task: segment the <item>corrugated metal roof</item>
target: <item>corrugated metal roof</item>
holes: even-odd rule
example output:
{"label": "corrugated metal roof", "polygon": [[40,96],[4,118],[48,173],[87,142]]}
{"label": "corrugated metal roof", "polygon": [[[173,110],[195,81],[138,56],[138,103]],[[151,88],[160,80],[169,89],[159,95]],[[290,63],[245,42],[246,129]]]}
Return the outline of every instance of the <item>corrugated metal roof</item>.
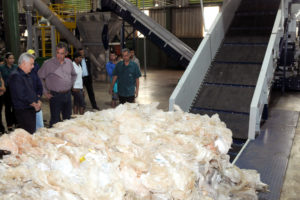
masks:
{"label": "corrugated metal roof", "polygon": [[92,9],[92,5],[91,0],[84,0],[86,1],[80,0],[64,0],[63,2],[64,4],[71,5],[75,7],[77,12],[87,12],[91,10]]}

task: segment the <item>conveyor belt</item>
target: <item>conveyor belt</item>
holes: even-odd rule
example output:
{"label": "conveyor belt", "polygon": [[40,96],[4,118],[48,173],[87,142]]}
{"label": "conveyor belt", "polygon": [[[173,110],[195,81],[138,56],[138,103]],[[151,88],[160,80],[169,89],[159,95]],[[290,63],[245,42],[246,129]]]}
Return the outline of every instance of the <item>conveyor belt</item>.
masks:
{"label": "conveyor belt", "polygon": [[113,12],[122,18],[128,23],[130,24],[142,33],[159,47],[163,50],[169,55],[179,61],[182,65],[187,66],[195,53],[194,50],[187,45],[151,18],[147,16],[141,11],[127,0],[101,0],[101,7],[103,11],[107,10]]}
{"label": "conveyor belt", "polygon": [[280,198],[280,194],[284,179],[286,170],[295,132],[297,125],[299,116],[299,112],[293,111],[275,110],[271,110],[269,119],[265,123],[262,127],[261,132],[258,137],[254,140],[249,142],[240,156],[235,163],[238,167],[248,169],[255,169],[260,173],[262,181],[269,185],[270,192],[266,193],[259,193],[259,199],[264,200],[277,200]]}
{"label": "conveyor belt", "polygon": [[268,42],[279,5],[280,0],[242,0],[229,28],[222,44],[211,66],[190,110],[193,113],[207,114],[211,115],[217,112],[221,118],[233,132],[234,139],[248,139],[248,130],[250,106],[256,84],[264,57]]}

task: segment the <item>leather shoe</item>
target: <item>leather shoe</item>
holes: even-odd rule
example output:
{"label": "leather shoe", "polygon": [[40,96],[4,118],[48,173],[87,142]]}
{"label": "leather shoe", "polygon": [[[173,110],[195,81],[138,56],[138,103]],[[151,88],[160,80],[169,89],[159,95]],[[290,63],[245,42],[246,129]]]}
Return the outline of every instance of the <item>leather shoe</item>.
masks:
{"label": "leather shoe", "polygon": [[100,109],[96,106],[97,107],[94,107],[92,108],[99,111]]}

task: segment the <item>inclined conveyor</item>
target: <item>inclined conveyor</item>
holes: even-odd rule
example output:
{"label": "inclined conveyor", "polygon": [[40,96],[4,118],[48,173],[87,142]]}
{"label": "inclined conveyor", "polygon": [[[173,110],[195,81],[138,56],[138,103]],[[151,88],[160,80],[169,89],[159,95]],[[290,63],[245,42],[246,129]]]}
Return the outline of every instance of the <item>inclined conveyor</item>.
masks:
{"label": "inclined conveyor", "polygon": [[170,32],[155,21],[151,18],[146,15],[140,10],[135,6],[126,0],[101,0],[101,6],[102,10],[108,11],[112,11],[138,30],[159,47],[163,50],[170,56],[179,61],[182,65],[187,66],[192,58],[194,54],[194,50],[187,45]]}
{"label": "inclined conveyor", "polygon": [[221,46],[213,61],[201,87],[198,92],[190,109],[191,113],[210,114],[218,113],[221,118],[233,132],[233,137],[239,139],[248,139],[248,129],[250,110],[250,106],[258,78],[267,47],[268,42],[278,9],[280,2],[279,0],[269,0],[265,1],[255,0],[242,0],[237,10]]}

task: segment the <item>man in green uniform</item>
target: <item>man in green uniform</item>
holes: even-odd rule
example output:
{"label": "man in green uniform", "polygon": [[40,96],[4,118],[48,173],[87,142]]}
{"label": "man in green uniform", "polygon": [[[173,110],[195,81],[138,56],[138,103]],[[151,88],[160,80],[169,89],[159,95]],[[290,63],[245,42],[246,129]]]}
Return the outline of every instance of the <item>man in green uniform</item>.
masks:
{"label": "man in green uniform", "polygon": [[110,94],[112,94],[113,87],[116,81],[118,80],[118,90],[119,100],[121,104],[123,104],[127,102],[131,103],[135,103],[135,98],[138,97],[139,87],[139,78],[141,75],[141,73],[137,65],[137,64],[130,60],[130,53],[129,49],[123,49],[122,52],[123,61],[120,61],[116,66],[113,72],[113,78],[109,91]]}

